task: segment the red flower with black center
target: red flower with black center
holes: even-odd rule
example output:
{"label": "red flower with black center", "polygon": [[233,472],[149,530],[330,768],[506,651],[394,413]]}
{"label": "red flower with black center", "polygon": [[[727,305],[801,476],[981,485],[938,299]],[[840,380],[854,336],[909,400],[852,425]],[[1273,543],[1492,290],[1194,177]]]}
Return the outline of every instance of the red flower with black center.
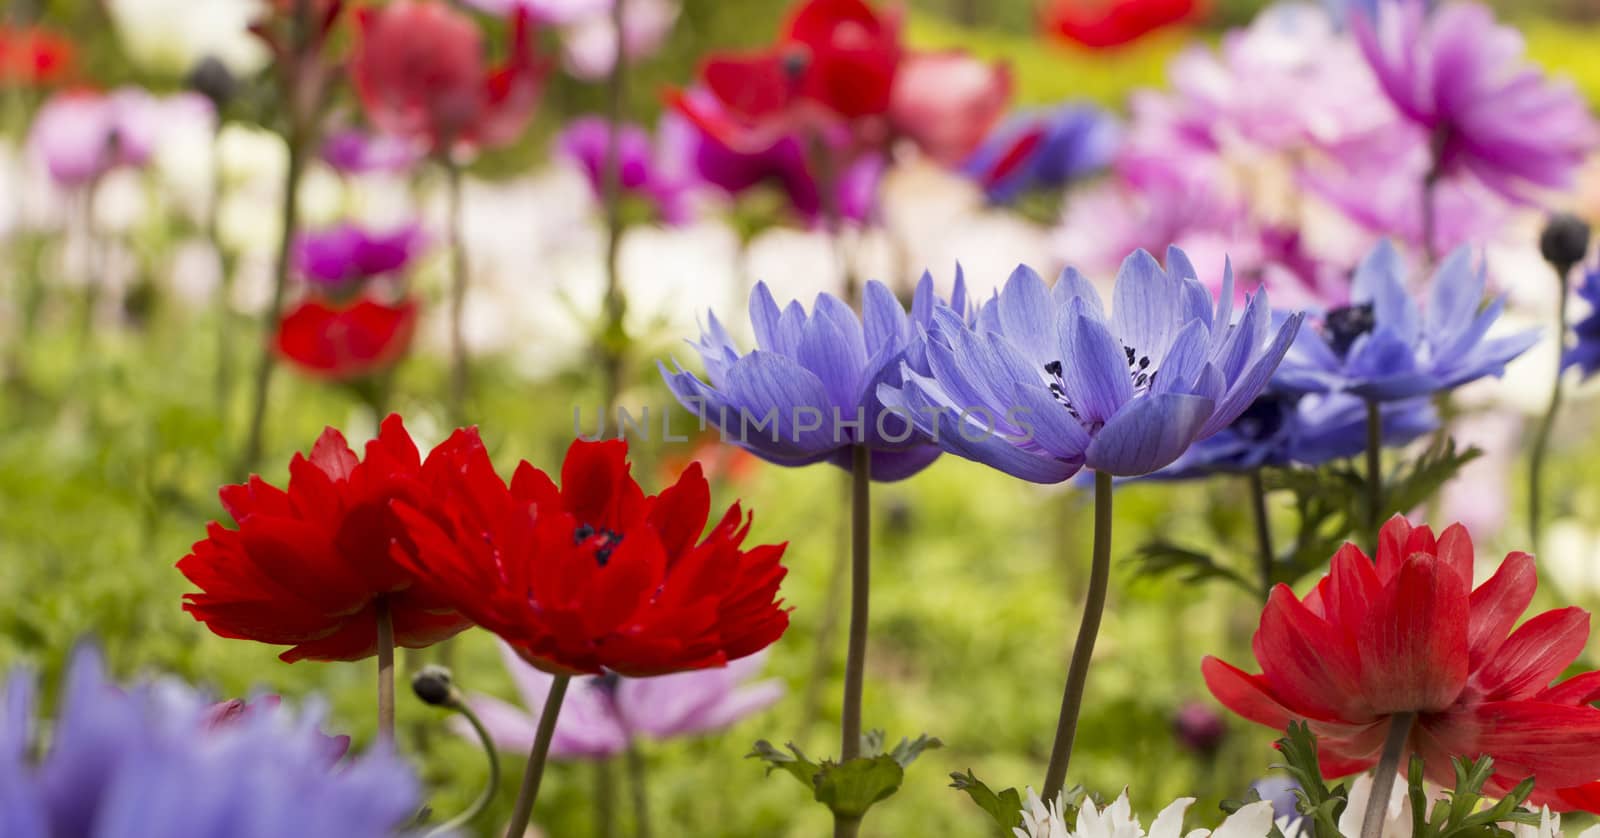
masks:
{"label": "red flower with black center", "polygon": [[349,305],[312,298],[302,302],[281,319],[274,345],[279,354],[310,375],[340,381],[363,377],[386,370],[404,357],[413,337],[418,316],[418,304],[410,298],[392,306],[366,297]]}
{"label": "red flower with black center", "polygon": [[377,603],[381,600],[390,613],[396,646],[423,648],[466,629],[468,622],[419,586],[391,557],[392,544],[405,537],[388,505],[397,498],[427,509],[436,483],[465,458],[487,456],[475,431],[460,430],[431,452],[425,464],[399,417],[391,414],[382,424],[378,438],[367,444],[364,459],[359,459],[336,429],[327,428],[307,456],[294,455],[287,492],[253,475],[247,484],[222,487],[222,505],[238,525],[236,530],[210,523],[206,535],[176,567],[201,591],[184,595],[184,609],[220,636],[291,646],[282,660],[359,660],[377,653]]}
{"label": "red flower with black center", "polygon": [[786,544],[742,547],[751,523],[736,503],[704,536],[710,505],[709,487],[698,465],[690,465],[674,486],[648,498],[631,476],[625,441],[579,442],[572,444],[563,465],[559,489],[549,476],[523,461],[508,487],[484,455],[463,459],[445,484],[435,486],[434,506],[443,516],[403,499],[393,504],[410,536],[408,548],[396,550],[396,559],[472,621],[501,637],[529,663],[554,674],[614,672],[635,678],[719,666],[754,653],[776,641],[788,626],[788,613],[776,595],[786,571],[779,562]]}
{"label": "red flower with black center", "polygon": [[501,67],[486,69],[481,34],[470,18],[439,2],[401,0],[377,8],[363,8],[358,12],[359,28],[350,71],[369,121],[386,133],[426,141],[435,153],[505,145],[518,139],[537,105],[548,64],[534,57],[528,14],[519,11],[513,21],[508,59]]}
{"label": "red flower with black center", "polygon": [[1423,757],[1426,777],[1449,788],[1455,784],[1451,758],[1493,757],[1495,773],[1485,789],[1500,796],[1531,775],[1537,782],[1530,801],[1559,810],[1600,811],[1600,711],[1590,704],[1600,699],[1600,672],[1589,672],[1552,684],[1580,654],[1589,636],[1589,615],[1577,607],[1547,611],[1512,629],[1533,598],[1537,582],[1533,559],[1527,553],[1510,553],[1490,580],[1472,589],[1474,554],[1469,534],[1457,523],[1438,536],[1397,516],[1382,528],[1376,562],[1349,543],[1334,556],[1329,574],[1302,601],[1284,584],[1273,590],[1254,638],[1254,654],[1263,671],[1255,676],[1210,656],[1201,667],[1210,690],[1222,704],[1245,718],[1282,731],[1292,720],[1305,720],[1318,736],[1323,773],[1333,778],[1364,770],[1377,763],[1393,719],[1400,714],[1416,714],[1404,750]]}
{"label": "red flower with black center", "polygon": [[1094,49],[1119,47],[1133,42],[1158,29],[1182,22],[1203,13],[1205,5],[1203,0],[1056,0],[1044,12],[1044,24],[1047,30],[1066,40]]}

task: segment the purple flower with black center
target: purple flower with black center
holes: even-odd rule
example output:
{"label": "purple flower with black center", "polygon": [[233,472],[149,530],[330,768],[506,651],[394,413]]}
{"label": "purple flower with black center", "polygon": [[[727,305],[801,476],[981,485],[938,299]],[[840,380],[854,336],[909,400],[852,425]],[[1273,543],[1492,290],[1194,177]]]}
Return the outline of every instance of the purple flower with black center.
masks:
{"label": "purple flower with black center", "polygon": [[962,166],[962,170],[981,186],[992,203],[1006,204],[1031,191],[1061,190],[1072,182],[1101,170],[1109,164],[1119,145],[1120,130],[1109,113],[1097,106],[1072,103],[1048,109],[1022,113],[1006,121],[979,146]]}
{"label": "purple flower with black center", "polygon": [[304,231],[296,237],[293,254],[295,268],[308,280],[319,285],[343,287],[382,275],[400,273],[419,254],[427,239],[417,225],[408,225],[386,231],[373,231],[348,222],[318,231]]}
{"label": "purple flower with black center", "polygon": [[[692,207],[689,199],[694,180],[689,171],[689,147],[693,141],[691,131],[681,120],[663,119],[658,140],[653,142],[646,129],[634,124],[619,125],[617,136],[619,182],[623,193],[640,197],[650,204],[661,219],[671,225],[691,221]],[[560,153],[579,167],[586,178],[596,199],[603,200],[612,128],[608,120],[588,115],[574,120],[559,135],[556,143]]]}
{"label": "purple flower with black center", "polygon": [[1600,371],[1600,267],[1588,272],[1577,288],[1577,293],[1590,307],[1590,313],[1572,327],[1574,341],[1563,353],[1563,368],[1575,366],[1580,368],[1585,379]]}
{"label": "purple flower with black center", "polygon": [[931,276],[925,274],[917,286],[909,315],[891,291],[878,281],[866,283],[862,316],[834,295],[819,293],[809,314],[797,300],[780,309],[765,283],[758,283],[750,296],[749,313],[758,348],[743,354],[714,313],[696,346],[707,372],[704,382],[675,362],[674,369],[659,365],[669,387],[685,407],[722,431],[722,438],[778,465],[799,466],[824,461],[850,469],[854,447],[865,446],[871,453],[871,478],[882,482],[904,479],[927,467],[940,453],[940,448],[902,412],[887,409],[879,397],[881,386],[899,387],[903,368],[916,369],[925,359],[926,331],[938,313],[962,323],[967,308],[965,284],[959,273],[950,303],[936,298]]}
{"label": "purple flower with black center", "polygon": [[1404,117],[1428,136],[1439,176],[1469,171],[1487,186],[1511,200],[1531,203],[1539,190],[1569,188],[1579,166],[1600,140],[1600,134],[1581,96],[1568,81],[1552,81],[1526,59],[1523,37],[1515,29],[1499,25],[1488,8],[1474,3],[1446,3],[1432,13],[1421,0],[1379,0],[1375,17],[1353,10],[1350,27],[1386,95]]}
{"label": "purple flower with black center", "polygon": [[30,672],[13,672],[0,699],[0,834],[12,838],[112,838],[153,835],[193,838],[385,838],[399,834],[420,806],[420,787],[403,761],[385,749],[339,763],[340,747],[318,730],[319,714],[306,712],[296,719],[280,708],[263,707],[214,725],[210,701],[184,684],[166,681],[141,683],[122,689],[108,681],[99,652],[80,646],[69,663],[58,717],[38,759],[31,756],[41,739],[34,713],[36,685]]}
{"label": "purple flower with black center", "polygon": [[1506,364],[1537,342],[1536,330],[1493,338],[1486,337],[1504,307],[1499,297],[1484,304],[1486,276],[1483,264],[1474,265],[1468,248],[1455,249],[1435,271],[1425,312],[1407,291],[1406,272],[1399,253],[1387,240],[1372,250],[1358,267],[1353,280],[1350,304],[1326,311],[1314,328],[1303,329],[1274,380],[1275,387],[1292,392],[1347,392],[1372,403],[1404,400],[1448,390],[1485,376],[1502,374]]}
{"label": "purple flower with black center", "polygon": [[1215,303],[1184,252],[1172,247],[1165,270],[1147,251],[1137,251],[1125,260],[1117,278],[1109,314],[1091,283],[1073,268],[1065,271],[1052,289],[1026,265],[1019,268],[971,324],[948,309],[935,310],[927,342],[928,373],[902,365],[903,385],[885,384],[878,389],[883,402],[909,418],[948,451],[1035,483],[1064,481],[1085,467],[1113,476],[1143,476],[1171,464],[1195,442],[1219,432],[1239,417],[1264,389],[1297,333],[1302,315],[1291,315],[1275,326],[1264,290],[1250,296],[1240,319],[1234,322],[1232,268],[1225,273],[1221,298]]}
{"label": "purple flower with black center", "polygon": [[[772,706],[784,695],[784,686],[776,679],[750,683],[764,668],[766,653],[758,653],[720,667],[649,678],[627,678],[614,675],[581,677],[573,681],[563,703],[549,753],[555,759],[605,759],[622,753],[640,739],[663,740],[709,735]],[[523,709],[486,695],[467,695],[466,702],[479,717],[495,746],[506,752],[525,753],[533,746],[541,709],[554,680],[552,676],[530,665],[501,643],[501,657],[515,684]],[[465,720],[454,719],[451,726],[462,737],[477,739]]]}
{"label": "purple flower with black center", "polygon": [[[1294,394],[1268,391],[1259,398],[1225,429],[1193,445],[1176,462],[1151,476],[1157,479],[1184,479],[1244,473],[1267,467],[1315,466],[1362,453],[1366,447],[1366,405],[1360,398],[1347,394]],[[1382,441],[1385,446],[1403,446],[1437,428],[1438,416],[1429,399],[1421,398],[1382,405]]]}

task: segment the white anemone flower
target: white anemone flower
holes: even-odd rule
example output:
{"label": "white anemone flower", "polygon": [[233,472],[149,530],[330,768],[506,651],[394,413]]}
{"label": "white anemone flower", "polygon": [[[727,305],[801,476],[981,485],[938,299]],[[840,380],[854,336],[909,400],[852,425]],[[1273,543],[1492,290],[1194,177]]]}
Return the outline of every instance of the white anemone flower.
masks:
{"label": "white anemone flower", "polygon": [[1091,802],[1079,811],[1076,831],[1069,829],[1062,816],[1062,802],[1059,796],[1054,805],[1046,805],[1030,787],[1023,812],[1024,825],[1013,830],[1017,838],[1265,838],[1273,827],[1273,810],[1270,802],[1262,801],[1246,805],[1225,819],[1215,830],[1199,829],[1184,833],[1182,829],[1185,812],[1195,799],[1179,798],[1158,813],[1147,833],[1133,812],[1125,789],[1117,799],[1103,808],[1096,808]]}

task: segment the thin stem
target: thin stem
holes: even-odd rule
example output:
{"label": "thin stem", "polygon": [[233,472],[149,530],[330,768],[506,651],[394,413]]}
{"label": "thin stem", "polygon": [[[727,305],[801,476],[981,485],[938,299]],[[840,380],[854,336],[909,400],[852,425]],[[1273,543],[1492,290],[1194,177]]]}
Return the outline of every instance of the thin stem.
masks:
{"label": "thin stem", "polygon": [[855,838],[859,833],[861,821],[858,819],[851,819],[841,818],[836,816],[834,827],[834,838]]}
{"label": "thin stem", "polygon": [[[850,570],[850,524],[842,519],[835,521],[836,554],[830,568],[826,595],[821,606],[822,612],[817,623],[810,677],[807,681],[801,703],[801,730],[808,730],[817,717],[823,688],[833,673],[836,662],[836,651],[832,645],[840,620],[842,606],[845,600],[845,586]],[[852,492],[853,481],[851,475],[843,474],[839,488],[844,503],[848,504]]]}
{"label": "thin stem", "polygon": [[386,597],[380,597],[375,600],[374,605],[377,633],[377,658],[378,672],[377,695],[377,712],[380,739],[391,744],[394,740],[395,717],[394,669],[395,665],[393,627],[390,605]]}
{"label": "thin stem", "polygon": [[1274,586],[1276,557],[1266,502],[1266,492],[1260,468],[1251,470],[1248,474],[1256,531],[1258,550],[1258,564],[1263,600],[1269,597]]}
{"label": "thin stem", "polygon": [[451,257],[450,298],[450,326],[451,370],[448,408],[451,424],[458,426],[466,424],[466,403],[470,387],[468,358],[464,332],[464,312],[470,273],[463,233],[463,205],[461,167],[446,155],[443,159],[447,175],[448,221]]}
{"label": "thin stem", "polygon": [[1366,404],[1367,411],[1366,430],[1367,514],[1367,542],[1372,549],[1376,549],[1383,513],[1383,497],[1381,456],[1382,440],[1382,426],[1381,409],[1378,401],[1368,400]]}
{"label": "thin stem", "polygon": [[539,789],[561,706],[567,692],[571,677],[566,675],[555,676],[541,713],[536,735],[513,814],[506,833],[506,838],[523,838],[528,826]]}
{"label": "thin stem", "polygon": [[1529,490],[1528,505],[1530,544],[1535,551],[1539,549],[1542,524],[1542,511],[1544,466],[1551,434],[1563,400],[1563,368],[1569,315],[1568,308],[1571,267],[1558,266],[1559,277],[1558,324],[1558,348],[1550,401],[1538,427],[1532,446],[1529,463]]}
{"label": "thin stem", "polygon": [[461,829],[488,809],[497,792],[500,776],[500,767],[497,751],[488,732],[479,718],[466,702],[454,699],[447,707],[459,713],[469,722],[487,757],[489,774],[485,787],[477,798],[466,810],[430,831],[427,838],[453,833]]}
{"label": "thin stem", "polygon": [[1362,823],[1360,838],[1382,838],[1386,811],[1391,798],[1393,787],[1415,717],[1415,712],[1398,712],[1391,716],[1389,731],[1375,772]]}
{"label": "thin stem", "polygon": [[263,336],[260,356],[254,377],[252,403],[247,439],[241,458],[239,472],[251,471],[259,461],[263,448],[265,419],[270,391],[271,378],[276,364],[276,354],[272,344],[280,323],[290,270],[291,245],[298,223],[299,188],[304,161],[304,140],[293,130],[288,138],[288,155],[281,212],[282,228],[275,261],[273,290],[268,309],[263,319]]}
{"label": "thin stem", "polygon": [[1437,166],[1425,176],[1422,187],[1421,213],[1422,211],[1421,228],[1423,251],[1427,266],[1437,265],[1437,246],[1436,242],[1437,218],[1437,186],[1439,178]]}
{"label": "thin stem", "polygon": [[614,407],[623,386],[623,370],[625,362],[624,317],[626,309],[619,268],[620,246],[623,234],[620,144],[626,100],[626,42],[624,24],[626,0],[616,0],[612,5],[612,23],[615,39],[616,58],[608,79],[607,93],[609,132],[603,175],[603,200],[606,226],[604,328],[602,335],[602,353],[604,380],[604,402],[608,412]]}
{"label": "thin stem", "polygon": [[226,423],[229,392],[233,374],[233,331],[230,314],[233,272],[233,261],[222,242],[219,229],[220,209],[224,192],[224,180],[220,139],[224,125],[220,112],[214,126],[210,153],[211,191],[205,222],[205,235],[216,256],[218,273],[218,283],[216,292],[217,352],[214,386],[215,407],[219,420]]}
{"label": "thin stem", "polygon": [[595,834],[601,838],[615,838],[615,785],[613,761],[610,757],[603,757],[594,762],[594,798]]}
{"label": "thin stem", "polygon": [[101,179],[97,177],[83,189],[81,204],[81,219],[85,277],[79,336],[80,347],[86,346],[93,335],[94,323],[106,261],[106,250],[96,219],[95,212]]}
{"label": "thin stem", "polygon": [[1095,510],[1094,543],[1089,586],[1079,630],[1070,665],[1051,756],[1042,790],[1043,800],[1055,800],[1063,788],[1068,769],[1090,664],[1104,609],[1109,584],[1112,523],[1113,482],[1110,473],[1095,471]]}
{"label": "thin stem", "polygon": [[859,757],[861,746],[861,718],[869,612],[870,568],[870,451],[864,444],[853,447],[851,504],[852,516],[851,561],[851,604],[841,726],[841,763]]}
{"label": "thin stem", "polygon": [[631,799],[635,814],[635,838],[649,838],[651,833],[648,807],[647,768],[641,752],[636,742],[630,741],[626,754]]}

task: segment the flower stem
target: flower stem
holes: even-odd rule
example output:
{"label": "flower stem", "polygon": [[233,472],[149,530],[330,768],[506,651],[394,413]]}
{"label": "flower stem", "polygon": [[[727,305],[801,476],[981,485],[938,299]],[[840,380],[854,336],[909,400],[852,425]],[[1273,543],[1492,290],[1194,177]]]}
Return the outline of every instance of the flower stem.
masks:
{"label": "flower stem", "polygon": [[447,706],[462,715],[472,727],[486,755],[488,762],[489,775],[484,790],[466,810],[430,831],[426,838],[454,833],[482,814],[493,801],[499,785],[500,769],[497,751],[488,732],[477,715],[465,701],[454,700]]}
{"label": "flower stem", "polygon": [[382,741],[390,743],[394,741],[395,717],[394,669],[395,665],[393,627],[390,605],[386,597],[379,597],[374,602],[377,636],[377,663],[378,667],[377,706],[379,736]]}
{"label": "flower stem", "polygon": [[594,801],[595,835],[601,838],[615,838],[615,788],[613,760],[609,757],[603,757],[594,761]]}
{"label": "flower stem", "polygon": [[629,778],[630,791],[635,815],[635,838],[649,838],[651,833],[648,812],[647,773],[645,762],[636,742],[631,741],[625,754]]}
{"label": "flower stem", "polygon": [[1266,494],[1261,469],[1252,469],[1248,474],[1258,548],[1258,563],[1263,599],[1269,598],[1274,585],[1276,557],[1266,502]]}
{"label": "flower stem", "polygon": [[[836,663],[836,651],[833,645],[845,596],[844,586],[849,574],[850,554],[850,525],[841,519],[835,522],[836,553],[830,568],[826,594],[817,623],[810,674],[801,701],[800,728],[808,731],[817,718],[823,686],[831,679]],[[842,481],[838,487],[844,503],[849,503],[853,482],[851,475],[842,473]]]}
{"label": "flower stem", "polygon": [[1112,475],[1103,471],[1095,471],[1095,509],[1094,542],[1089,586],[1079,630],[1070,665],[1051,756],[1041,793],[1044,800],[1055,800],[1063,788],[1068,769],[1089,668],[1104,609],[1109,584],[1111,543],[1113,482]]}
{"label": "flower stem", "polygon": [[1386,810],[1391,798],[1393,786],[1415,717],[1415,712],[1398,712],[1391,716],[1389,731],[1375,772],[1362,823],[1360,838],[1382,838]]}
{"label": "flower stem", "polygon": [[533,747],[530,752],[527,766],[512,818],[506,833],[506,838],[523,838],[528,826],[539,789],[559,713],[571,679],[569,675],[558,675],[554,679],[542,710]]}
{"label": "flower stem", "polygon": [[1382,417],[1379,403],[1369,399],[1366,404],[1367,412],[1366,431],[1367,511],[1367,542],[1372,549],[1376,550],[1383,512],[1381,449],[1382,445]]}
{"label": "flower stem", "polygon": [[1536,552],[1540,545],[1544,466],[1551,434],[1563,400],[1563,369],[1568,323],[1568,304],[1571,267],[1563,271],[1559,270],[1558,331],[1558,350],[1550,401],[1538,427],[1531,449],[1529,463],[1529,489],[1528,506],[1530,545]]}
{"label": "flower stem", "polygon": [[218,268],[218,283],[216,291],[217,353],[214,386],[214,404],[219,421],[223,422],[226,430],[229,396],[233,376],[233,331],[231,299],[233,286],[234,260],[221,240],[219,228],[221,203],[224,196],[224,180],[220,139],[225,124],[219,112],[213,130],[210,154],[211,188],[205,221],[205,235],[215,254]]}
{"label": "flower stem", "polygon": [[626,101],[626,41],[624,23],[626,0],[615,0],[611,8],[616,52],[616,58],[608,78],[607,94],[609,133],[603,172],[603,200],[606,228],[604,321],[601,350],[604,378],[604,403],[608,412],[614,407],[622,389],[625,359],[624,320],[626,306],[620,279],[619,260],[623,231],[620,145]]}
{"label": "flower stem", "polygon": [[870,451],[864,444],[853,447],[852,475],[851,604],[841,724],[841,763],[860,756],[862,702],[869,613],[870,563]]}
{"label": "flower stem", "polygon": [[448,221],[451,257],[450,298],[450,336],[451,358],[448,411],[451,424],[458,427],[467,423],[466,404],[470,386],[468,360],[464,331],[464,311],[470,274],[463,232],[463,208],[461,166],[447,156],[443,157],[447,175]]}
{"label": "flower stem", "polygon": [[251,414],[247,438],[238,471],[242,473],[254,469],[261,456],[264,438],[264,428],[272,375],[277,359],[272,344],[280,323],[290,270],[291,245],[298,223],[299,188],[304,161],[304,141],[298,129],[292,129],[288,138],[288,159],[283,190],[283,204],[281,210],[281,232],[276,255],[272,295],[263,322],[263,336],[260,358],[255,372]]}
{"label": "flower stem", "polygon": [[854,838],[858,835],[861,822],[859,818],[842,818],[836,815],[834,829],[834,838]]}

